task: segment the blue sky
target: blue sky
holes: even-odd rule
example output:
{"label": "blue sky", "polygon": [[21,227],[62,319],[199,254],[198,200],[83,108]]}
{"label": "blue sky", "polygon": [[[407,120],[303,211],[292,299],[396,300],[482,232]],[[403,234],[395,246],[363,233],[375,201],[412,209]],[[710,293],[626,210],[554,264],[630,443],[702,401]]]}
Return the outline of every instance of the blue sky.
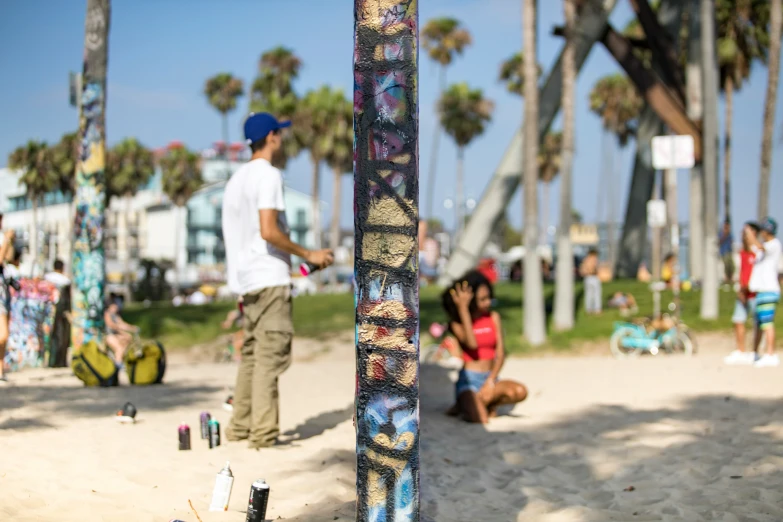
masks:
{"label": "blue sky", "polygon": [[[352,92],[353,1],[345,0],[235,0],[231,2],[212,0],[113,0],[109,48],[107,131],[109,145],[131,135],[153,148],[177,139],[194,148],[205,148],[220,137],[220,118],[202,96],[203,81],[214,73],[228,71],[242,78],[248,86],[256,74],[257,61],[262,51],[281,44],[291,48],[303,59],[304,67],[295,88],[301,93],[325,83]],[[77,125],[76,110],[68,106],[68,71],[80,71],[86,1],[31,0],[6,4],[0,23],[0,68],[4,80],[0,86],[0,166],[13,148],[32,138],[53,142]],[[506,92],[496,79],[500,62],[521,47],[521,0],[421,0],[420,17],[422,24],[432,17],[448,15],[460,19],[473,35],[475,44],[448,70],[449,82],[464,81],[481,88],[496,105],[494,119],[484,135],[475,140],[466,153],[467,195],[479,199],[522,117],[522,101]],[[736,222],[755,216],[766,69],[755,66],[750,81],[735,98],[733,174],[735,180],[732,209]],[[589,113],[587,98],[590,88],[600,76],[620,71],[603,47],[596,46],[578,78],[574,206],[589,220],[596,218],[601,164],[601,130],[598,118]],[[437,90],[436,70],[422,52],[420,72],[420,155],[422,190],[426,190]],[[549,34],[552,26],[562,22],[561,1],[539,1],[539,60],[548,71],[563,43]],[[451,224],[453,213],[443,208],[443,200],[452,196],[456,149],[448,138],[443,138],[439,157],[437,208],[441,217]],[[770,206],[774,216],[783,219],[778,202],[783,199],[783,147],[780,134],[783,93],[782,82],[778,106]],[[304,154],[290,165],[286,177],[292,187],[309,193],[309,164]],[[633,143],[621,156],[622,165],[617,217],[622,220],[633,152]],[[343,225],[351,226],[352,183],[349,176],[343,180]],[[239,138],[248,100],[244,98],[230,119],[231,140]],[[679,212],[687,220],[688,191],[687,172],[680,173]],[[620,28],[632,17],[627,3],[622,1],[611,19]],[[331,175],[324,173],[321,198],[331,202]],[[509,210],[512,222],[520,223],[521,205],[518,194]],[[550,224],[556,222],[558,181],[553,184]]]}

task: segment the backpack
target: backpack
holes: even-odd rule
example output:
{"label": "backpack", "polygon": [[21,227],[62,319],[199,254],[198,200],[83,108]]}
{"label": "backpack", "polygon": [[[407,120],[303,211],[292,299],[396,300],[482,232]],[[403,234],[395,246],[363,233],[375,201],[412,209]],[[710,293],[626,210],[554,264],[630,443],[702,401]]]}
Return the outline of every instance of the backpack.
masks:
{"label": "backpack", "polygon": [[149,342],[144,344],[140,348],[130,347],[126,352],[124,358],[124,363],[129,380],[132,385],[145,385],[158,384],[162,383],[166,367],[166,355],[163,346],[158,342]]}
{"label": "backpack", "polygon": [[72,356],[71,367],[75,375],[87,386],[99,386],[104,387],[117,386],[119,383],[118,375],[119,371],[113,360],[106,352],[102,351],[95,341],[90,341],[77,349]]}

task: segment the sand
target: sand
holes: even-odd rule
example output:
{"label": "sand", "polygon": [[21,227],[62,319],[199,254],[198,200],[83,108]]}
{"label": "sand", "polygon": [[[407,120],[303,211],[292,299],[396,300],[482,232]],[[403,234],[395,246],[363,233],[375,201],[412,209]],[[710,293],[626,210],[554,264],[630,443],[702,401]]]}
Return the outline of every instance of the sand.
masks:
{"label": "sand", "polygon": [[[441,415],[452,399],[451,372],[434,366],[422,367],[422,519],[441,521],[657,521],[662,520],[783,521],[783,370],[723,366],[721,353],[730,343],[714,336],[701,341],[702,353],[691,359],[661,356],[619,361],[604,357],[512,359],[503,374],[527,383],[531,398],[486,426],[468,425]],[[86,389],[65,370],[35,370],[12,375],[13,386],[0,389],[0,521],[139,521],[198,520],[187,503],[191,500],[203,521],[242,521],[251,480],[264,477],[272,486],[268,518],[312,522],[354,519],[355,466],[352,418],[354,379],[351,344],[307,345],[299,348],[297,359],[281,380],[281,422],[287,445],[253,452],[240,443],[228,443],[211,451],[197,435],[198,412],[208,409],[225,427],[230,415],[219,407],[235,377],[235,364],[172,362],[165,386],[152,388]],[[207,509],[215,473],[230,459],[236,480],[228,513],[209,513]],[[139,423],[119,425],[112,415],[127,399],[137,404]],[[193,429],[193,451],[177,452],[177,425],[185,419]]]}

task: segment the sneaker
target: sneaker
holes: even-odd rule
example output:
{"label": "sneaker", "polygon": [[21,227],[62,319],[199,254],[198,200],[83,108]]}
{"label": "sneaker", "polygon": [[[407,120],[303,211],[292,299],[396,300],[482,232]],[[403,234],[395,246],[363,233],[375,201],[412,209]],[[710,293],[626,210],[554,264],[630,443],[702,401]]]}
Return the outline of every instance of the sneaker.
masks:
{"label": "sneaker", "polygon": [[223,404],[223,409],[227,411],[232,412],[233,410],[233,395],[230,395]]}
{"label": "sneaker", "polygon": [[771,355],[765,355],[758,359],[754,364],[755,367],[776,367],[780,365],[780,360],[777,354]]}
{"label": "sneaker", "polygon": [[728,356],[724,358],[724,363],[728,365],[753,365],[756,359],[756,355],[755,352],[748,352],[737,350],[733,350]]}

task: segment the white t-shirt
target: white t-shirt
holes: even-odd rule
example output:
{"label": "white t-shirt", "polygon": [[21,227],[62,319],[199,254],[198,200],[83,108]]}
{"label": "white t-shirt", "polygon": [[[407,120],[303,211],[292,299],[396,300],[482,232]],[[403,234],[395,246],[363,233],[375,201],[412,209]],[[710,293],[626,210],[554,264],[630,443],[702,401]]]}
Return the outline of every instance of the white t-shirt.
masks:
{"label": "white t-shirt", "polygon": [[777,237],[763,243],[764,249],[757,252],[756,257],[749,282],[749,290],[752,292],[769,292],[780,293],[780,286],[778,276],[778,268],[783,250],[783,246]]}
{"label": "white t-shirt", "polygon": [[53,284],[57,287],[60,288],[71,284],[70,279],[66,276],[57,272],[48,272],[44,277],[45,280]]}
{"label": "white t-shirt", "polygon": [[290,255],[270,245],[261,237],[259,215],[259,210],[269,209],[278,210],[278,226],[285,235],[289,234],[289,228],[286,220],[282,176],[279,170],[263,159],[257,159],[247,163],[234,173],[225,188],[222,211],[222,228],[227,260],[228,284],[233,293],[244,295],[264,288],[291,285],[291,259]]}

